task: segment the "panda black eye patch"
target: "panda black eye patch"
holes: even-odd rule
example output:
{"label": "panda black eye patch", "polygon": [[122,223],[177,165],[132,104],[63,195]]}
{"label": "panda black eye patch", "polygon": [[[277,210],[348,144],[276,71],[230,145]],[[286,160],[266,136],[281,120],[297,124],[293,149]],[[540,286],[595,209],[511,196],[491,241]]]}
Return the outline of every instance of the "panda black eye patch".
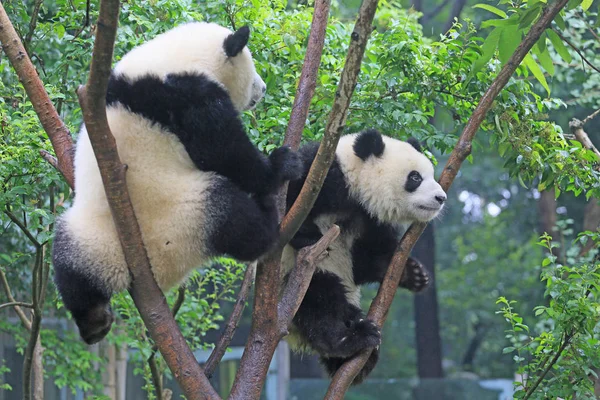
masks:
{"label": "panda black eye patch", "polygon": [[421,184],[423,180],[423,179],[421,175],[418,171],[411,171],[408,175],[404,186],[405,190],[410,193],[414,192]]}

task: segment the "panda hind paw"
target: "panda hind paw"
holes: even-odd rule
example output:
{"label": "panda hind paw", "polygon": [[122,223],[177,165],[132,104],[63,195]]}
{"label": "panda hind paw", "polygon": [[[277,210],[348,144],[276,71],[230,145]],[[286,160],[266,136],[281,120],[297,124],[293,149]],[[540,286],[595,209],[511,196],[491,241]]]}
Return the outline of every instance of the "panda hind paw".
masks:
{"label": "panda hind paw", "polygon": [[370,320],[362,318],[356,321],[351,321],[347,322],[347,328],[342,337],[337,343],[333,352],[336,356],[349,357],[367,348],[373,348],[381,344],[381,333],[379,328]]}
{"label": "panda hind paw", "polygon": [[[351,385],[357,385],[363,382],[372,371],[375,367],[378,361],[379,357],[379,346],[374,348],[365,364],[354,379]],[[351,358],[329,357],[320,357],[320,362],[325,368],[329,376],[333,377],[340,367]]]}
{"label": "panda hind paw", "polygon": [[113,312],[109,305],[103,305],[105,304],[92,308],[94,309],[88,310],[82,317],[75,316],[75,321],[79,329],[80,335],[86,344],[90,345],[99,342],[107,335],[111,328],[114,318]]}
{"label": "panda hind paw", "polygon": [[303,164],[299,155],[290,148],[285,146],[276,149],[270,154],[269,159],[280,184],[281,184],[285,181],[291,181],[300,179],[303,171]]}
{"label": "panda hind paw", "polygon": [[419,292],[423,290],[429,286],[431,280],[430,276],[425,267],[425,266],[418,261],[412,258],[408,258],[399,286],[407,289],[413,292]]}

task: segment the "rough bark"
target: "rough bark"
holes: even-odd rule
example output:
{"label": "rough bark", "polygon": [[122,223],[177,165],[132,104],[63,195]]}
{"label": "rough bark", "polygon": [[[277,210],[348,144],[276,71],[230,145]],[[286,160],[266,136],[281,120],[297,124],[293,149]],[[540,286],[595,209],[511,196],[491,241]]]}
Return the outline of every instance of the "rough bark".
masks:
{"label": "rough bark", "polygon": [[[471,151],[472,141],[487,113],[491,108],[494,100],[507,83],[528,52],[539,39],[542,34],[550,25],[555,16],[567,4],[568,0],[559,0],[544,9],[539,19],[532,27],[482,97],[462,133],[445,166],[439,181],[443,189],[447,192],[455,178],[462,164]],[[426,226],[422,223],[414,223],[407,231],[401,240],[376,297],[371,305],[368,315],[378,326],[382,326],[396,291],[409,253]],[[333,378],[325,398],[330,399],[342,399],[345,393],[357,374],[369,357],[371,350],[366,350],[344,364],[338,371]]]}
{"label": "rough bark", "polygon": [[286,131],[284,141],[284,145],[288,145],[294,150],[298,149],[308,113],[310,104],[314,94],[318,72],[324,44],[326,28],[330,9],[330,0],[316,0],[315,2],[311,28],[308,39],[307,49],[290,117]]}
{"label": "rough bark", "polygon": [[27,53],[1,2],[0,4],[0,43],[25,90],[43,127],[50,139],[58,159],[58,168],[71,188],[74,188],[73,155],[73,142],[68,130],[60,118],[49,97]]}

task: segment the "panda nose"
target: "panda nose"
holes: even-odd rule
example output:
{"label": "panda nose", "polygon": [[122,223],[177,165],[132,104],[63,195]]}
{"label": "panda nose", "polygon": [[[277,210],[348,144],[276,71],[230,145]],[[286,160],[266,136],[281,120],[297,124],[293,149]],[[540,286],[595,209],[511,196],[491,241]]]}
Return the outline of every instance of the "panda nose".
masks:
{"label": "panda nose", "polygon": [[439,195],[435,196],[435,198],[438,202],[440,205],[444,204],[445,200],[446,202],[447,197],[444,195]]}

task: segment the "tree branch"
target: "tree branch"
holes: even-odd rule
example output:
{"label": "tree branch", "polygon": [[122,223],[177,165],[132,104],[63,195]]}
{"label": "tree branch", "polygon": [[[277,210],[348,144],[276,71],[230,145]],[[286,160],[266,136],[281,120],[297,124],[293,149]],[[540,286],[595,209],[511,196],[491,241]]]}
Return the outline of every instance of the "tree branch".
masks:
{"label": "tree branch", "polygon": [[[558,0],[544,9],[538,21],[534,24],[508,61],[501,70],[481,99],[464,129],[446,164],[439,181],[443,189],[447,192],[455,178],[462,164],[471,151],[472,141],[487,113],[491,108],[494,100],[507,83],[528,52],[539,39],[561,9],[567,4],[568,0]],[[372,302],[368,315],[379,327],[383,325],[403,272],[409,253],[426,226],[424,223],[413,223],[401,240],[376,297]],[[337,372],[333,378],[325,398],[330,400],[337,399],[342,399],[347,389],[369,357],[371,350],[366,350],[344,364]]]}
{"label": "tree branch", "polygon": [[584,119],[584,121],[574,118],[569,122],[569,126],[576,139],[587,149],[592,151],[600,158],[600,151],[594,146],[587,133],[583,129],[584,124],[589,121],[597,115],[600,114],[600,109],[595,112],[589,116]]}
{"label": "tree branch", "polygon": [[289,275],[278,308],[280,333],[283,337],[288,334],[288,328],[302,301],[311,281],[312,276],[318,263],[327,256],[327,249],[335,239],[339,236],[340,230],[339,226],[334,224],[321,238],[318,242],[311,246],[301,249],[298,254],[295,267]]}
{"label": "tree branch", "polygon": [[330,7],[330,0],[316,0],[315,2],[311,28],[308,39],[307,48],[301,74],[284,140],[284,145],[288,145],[294,150],[298,149],[308,113],[310,104],[314,94],[319,67],[323,49],[326,29]]}
{"label": "tree branch", "polygon": [[[299,228],[314,204],[335,155],[335,150],[344,126],[350,102],[358,77],[362,60],[368,39],[372,30],[372,24],[378,0],[363,0],[351,38],[346,60],[337,89],[335,99],[327,123],[324,136],[300,194],[281,224],[279,241],[272,251],[259,262],[257,270],[254,309],[251,330],[230,395],[230,399],[255,399],[259,397],[270,361],[284,330],[280,329],[277,309],[279,290],[273,289],[281,287],[280,265],[283,248]],[[326,24],[321,24],[310,29],[325,29]],[[307,55],[318,49],[307,49]],[[324,2],[317,2],[315,6],[324,6]],[[305,87],[301,81],[298,88]]]}
{"label": "tree branch", "polygon": [[14,301],[13,303],[12,301],[8,303],[0,304],[0,310],[4,308],[13,307],[17,307],[33,308],[33,304],[29,303]]}
{"label": "tree branch", "polygon": [[585,63],[597,72],[600,72],[600,69],[592,64],[583,54],[577,47],[566,38],[557,30],[553,28],[552,29],[561,39],[563,41],[573,49],[580,57]]}
{"label": "tree branch", "polygon": [[28,49],[34,34],[37,23],[38,14],[42,4],[44,0],[36,0],[33,9],[29,25],[29,29],[25,37],[24,42],[24,47]]}
{"label": "tree branch", "polygon": [[[13,304],[18,303],[13,296],[8,281],[4,272],[0,268],[0,280],[4,289],[6,295],[9,301]],[[22,323],[25,328],[29,331],[31,331],[31,322],[19,305],[14,305],[14,309]]]}
{"label": "tree branch", "polygon": [[109,78],[120,5],[118,0],[105,0],[101,2],[89,78],[85,91],[79,90],[84,120],[100,171],[113,218],[126,261],[132,277],[132,282],[129,291],[151,336],[159,348],[166,362],[188,399],[220,398],[210,384],[185,341],[169,309],[165,298],[155,281],[143,243],[141,234],[128,192],[125,179],[125,168],[120,161],[115,140],[109,128],[105,110],[106,106],[105,97]]}
{"label": "tree branch", "polygon": [[0,3],[0,40],[2,47],[24,88],[44,129],[49,137],[57,155],[59,170],[63,175],[70,187],[74,188],[73,151],[73,143],[69,132],[56,111],[37,73],[20,40],[18,35],[10,21],[2,3]]}
{"label": "tree branch", "polygon": [[19,220],[17,216],[15,216],[12,212],[7,209],[3,211],[9,218],[12,222],[16,224],[32,243],[36,248],[40,248],[42,246],[41,245],[25,225],[24,223]]}
{"label": "tree branch", "polygon": [[236,302],[223,331],[220,336],[219,339],[204,366],[204,372],[207,377],[211,378],[215,369],[220,362],[233,337],[243,313],[248,295],[254,279],[257,263],[253,261],[253,263],[248,264],[238,295]]}

